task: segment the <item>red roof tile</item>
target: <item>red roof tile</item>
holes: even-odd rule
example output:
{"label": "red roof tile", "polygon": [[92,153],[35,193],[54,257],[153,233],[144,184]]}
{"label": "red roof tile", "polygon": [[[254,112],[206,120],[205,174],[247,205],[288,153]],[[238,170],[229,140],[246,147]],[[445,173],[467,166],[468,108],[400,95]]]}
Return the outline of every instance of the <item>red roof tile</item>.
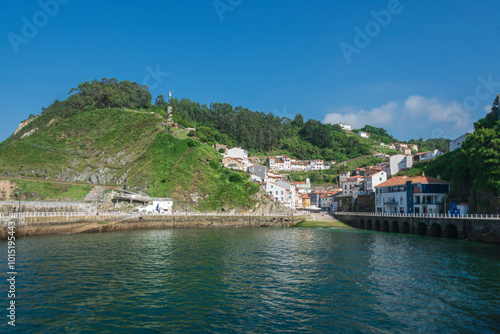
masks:
{"label": "red roof tile", "polygon": [[433,177],[425,176],[410,177],[406,176],[398,176],[390,179],[383,183],[376,186],[374,187],[377,188],[383,187],[394,186],[405,185],[407,181],[412,181],[413,184],[430,184],[434,183],[441,184],[450,184],[450,182],[448,181],[437,179]]}

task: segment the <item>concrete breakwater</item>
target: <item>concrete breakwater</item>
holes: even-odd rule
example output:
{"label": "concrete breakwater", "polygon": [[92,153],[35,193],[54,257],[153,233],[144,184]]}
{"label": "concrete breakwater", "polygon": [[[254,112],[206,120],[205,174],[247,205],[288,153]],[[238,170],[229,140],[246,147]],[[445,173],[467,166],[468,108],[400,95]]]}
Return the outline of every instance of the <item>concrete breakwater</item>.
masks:
{"label": "concrete breakwater", "polygon": [[497,217],[454,217],[444,216],[440,217],[432,216],[421,216],[375,215],[355,213],[354,214],[344,213],[334,214],[335,218],[354,227],[361,229],[394,233],[413,234],[418,235],[462,239],[466,239],[472,241],[500,244],[500,219]]}
{"label": "concrete breakwater", "polygon": [[20,237],[32,235],[86,233],[141,229],[184,228],[207,228],[228,227],[233,228],[256,227],[287,227],[294,226],[307,218],[303,216],[247,216],[241,215],[237,216],[207,215],[110,215],[103,216],[88,215],[75,215],[71,216],[49,216],[6,218],[0,219],[0,240],[6,240],[9,232],[8,227],[14,221],[16,237]]}

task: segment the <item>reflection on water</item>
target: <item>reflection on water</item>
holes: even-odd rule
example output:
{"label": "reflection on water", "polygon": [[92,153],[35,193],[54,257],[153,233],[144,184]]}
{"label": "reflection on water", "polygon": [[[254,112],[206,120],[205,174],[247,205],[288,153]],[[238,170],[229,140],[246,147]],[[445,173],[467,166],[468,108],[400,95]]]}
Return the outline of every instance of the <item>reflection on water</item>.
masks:
{"label": "reflection on water", "polygon": [[[206,332],[210,333],[233,332],[263,333],[276,332],[361,332],[369,333],[434,332],[499,332],[500,247],[462,241],[336,229],[222,229],[216,230],[177,229],[118,232],[114,233],[32,237],[18,242],[19,289],[18,329],[25,333],[51,333],[120,332],[139,333]],[[0,251],[6,254],[4,242]]]}

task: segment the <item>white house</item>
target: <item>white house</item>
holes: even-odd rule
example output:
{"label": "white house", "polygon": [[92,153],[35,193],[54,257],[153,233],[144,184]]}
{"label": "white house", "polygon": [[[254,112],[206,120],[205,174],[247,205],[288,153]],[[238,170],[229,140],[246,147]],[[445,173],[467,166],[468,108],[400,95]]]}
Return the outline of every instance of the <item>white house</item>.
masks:
{"label": "white house", "polygon": [[283,181],[278,181],[277,180],[276,185],[284,188],[288,191],[289,195],[289,198],[288,203],[284,203],[285,205],[286,206],[293,210],[297,209],[296,208],[296,195],[299,193],[296,191],[296,187],[295,183]]}
{"label": "white house", "polygon": [[293,182],[298,190],[300,194],[308,194],[311,192],[311,188],[310,179],[308,178],[306,178],[306,182]]}
{"label": "white house", "polygon": [[412,167],[413,165],[413,160],[412,156],[408,155],[399,154],[397,155],[392,155],[386,159],[386,162],[384,170],[388,175],[389,176],[397,174],[399,171],[408,169]]}
{"label": "white house", "polygon": [[325,211],[337,211],[332,209],[332,206],[336,199],[337,195],[341,195],[343,191],[336,191],[334,192],[330,192],[326,194],[320,196],[320,208]]}
{"label": "white house", "polygon": [[365,191],[367,194],[371,193],[375,191],[375,187],[384,182],[387,181],[387,173],[383,171],[379,171],[381,172],[376,172],[372,174],[367,175],[366,174],[363,183],[364,181],[364,187]]}
{"label": "white house", "polygon": [[340,127],[345,130],[348,131],[346,130],[350,131],[352,130],[352,126],[348,124],[343,123],[339,123]]}
{"label": "white house", "polygon": [[324,161],[319,159],[315,159],[317,160],[311,160],[309,163],[310,167],[309,165],[310,170],[321,170],[325,169],[324,166]]}
{"label": "white house", "polygon": [[245,150],[241,148],[231,148],[233,149],[228,149],[224,155],[224,157],[237,158],[241,159],[243,163],[244,167],[244,171],[247,171],[249,166],[248,159],[248,152]]}
{"label": "white house", "polygon": [[291,161],[291,170],[294,171],[307,171],[309,168],[309,163],[307,163],[300,161]]}
{"label": "white house", "polygon": [[276,201],[282,202],[284,205],[290,207],[290,192],[285,188],[276,184],[272,183],[266,183],[265,186],[266,192],[270,194],[274,199]]}
{"label": "white house", "polygon": [[462,147],[463,142],[465,141],[468,135],[468,133],[466,133],[462,135],[449,143],[449,147],[450,151],[451,152]]}
{"label": "white house", "polygon": [[360,131],[362,132],[358,132],[358,136],[362,138],[370,138],[370,135],[368,133],[364,132]]}
{"label": "white house", "polygon": [[289,157],[283,156],[278,156],[274,157],[269,157],[268,160],[269,169],[272,170],[290,170],[291,168],[291,160]]}
{"label": "white house", "polygon": [[284,169],[287,170],[291,170],[291,161],[290,157],[286,156],[282,156],[281,159],[283,161]]}
{"label": "white house", "polygon": [[377,213],[400,213],[435,214],[445,212],[444,208],[445,198],[449,190],[450,182],[431,177],[421,176],[415,177],[399,176],[394,177],[383,183],[375,186],[376,192],[376,199],[375,204]]}
{"label": "white house", "polygon": [[439,150],[435,150],[433,151],[423,152],[415,154],[413,158],[414,162],[424,161],[429,160],[431,160],[440,155],[442,155],[442,154]]}
{"label": "white house", "polygon": [[342,196],[351,196],[351,197],[355,195],[357,191],[356,192],[356,187],[361,184],[363,183],[363,176],[354,176],[347,179],[343,182],[341,182],[342,194]]}

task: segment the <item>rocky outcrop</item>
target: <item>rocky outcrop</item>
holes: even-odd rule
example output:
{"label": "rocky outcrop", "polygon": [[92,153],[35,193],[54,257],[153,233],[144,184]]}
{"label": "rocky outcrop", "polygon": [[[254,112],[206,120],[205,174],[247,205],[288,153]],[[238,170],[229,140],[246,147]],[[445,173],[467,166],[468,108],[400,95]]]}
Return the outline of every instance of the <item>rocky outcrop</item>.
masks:
{"label": "rocky outcrop", "polygon": [[39,128],[35,128],[25,133],[20,137],[23,138],[24,138],[29,136],[35,133],[38,129]]}
{"label": "rocky outcrop", "polygon": [[13,199],[15,195],[16,183],[12,182],[8,180],[0,180],[0,200],[9,200]]}
{"label": "rocky outcrop", "polygon": [[14,132],[13,135],[16,135],[18,133],[26,126],[31,122],[39,116],[37,116],[26,120],[22,121],[18,127]]}

